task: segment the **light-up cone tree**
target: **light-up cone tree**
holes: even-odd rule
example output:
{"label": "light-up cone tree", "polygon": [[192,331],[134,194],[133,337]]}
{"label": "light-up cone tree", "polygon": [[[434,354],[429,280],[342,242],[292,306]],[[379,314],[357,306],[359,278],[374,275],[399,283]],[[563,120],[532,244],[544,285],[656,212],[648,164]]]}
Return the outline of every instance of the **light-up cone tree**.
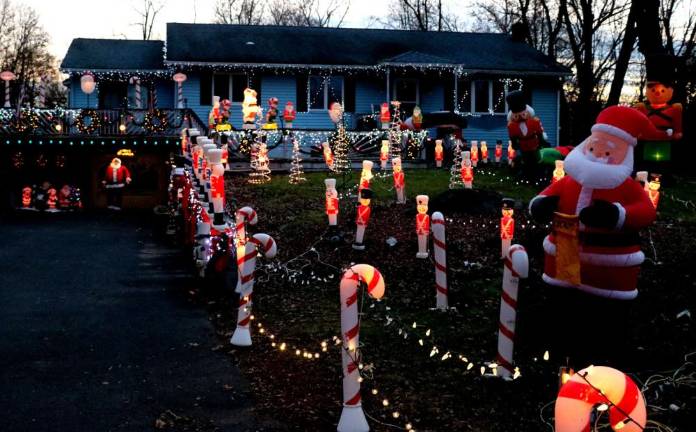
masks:
{"label": "light-up cone tree", "polygon": [[461,169],[462,155],[462,151],[461,144],[460,140],[455,140],[455,143],[453,151],[453,162],[450,171],[450,178],[449,189],[456,189],[463,188],[464,185],[462,180],[460,171]]}
{"label": "light-up cone tree", "polygon": [[307,179],[304,174],[299,151],[299,143],[295,138],[293,141],[292,159],[289,178],[289,183],[294,184],[298,184],[307,181]]}
{"label": "light-up cone tree", "polygon": [[400,127],[400,101],[392,101],[391,104],[393,108],[393,113],[390,124],[388,134],[390,145],[390,159],[401,157],[402,139],[402,133]]}
{"label": "light-up cone tree", "polygon": [[343,115],[343,108],[339,102],[332,103],[329,111],[329,115],[332,121],[336,124],[337,130],[332,143],[334,158],[334,172],[343,173],[350,171],[350,162],[348,158],[348,155],[350,147],[350,140],[346,132]]}

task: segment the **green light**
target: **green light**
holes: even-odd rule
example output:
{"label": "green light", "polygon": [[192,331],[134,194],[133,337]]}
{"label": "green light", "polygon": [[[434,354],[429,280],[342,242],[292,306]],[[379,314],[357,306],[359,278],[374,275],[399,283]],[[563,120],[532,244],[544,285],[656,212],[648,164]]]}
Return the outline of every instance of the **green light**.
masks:
{"label": "green light", "polygon": [[33,140],[29,140],[28,143],[31,144],[33,143]]}
{"label": "green light", "polygon": [[21,138],[20,140],[19,138],[17,142],[19,143],[17,144],[19,144],[23,143],[22,142]]}
{"label": "green light", "polygon": [[89,143],[91,144],[94,144],[94,141],[92,140],[91,139]]}
{"label": "green light", "polygon": [[41,139],[39,142],[39,145],[42,145],[43,143],[43,142]]}
{"label": "green light", "polygon": [[80,141],[80,145],[84,145],[84,141]]}
{"label": "green light", "polygon": [[6,144],[9,145],[10,143],[10,141],[8,140],[6,140]]}
{"label": "green light", "polygon": [[53,139],[49,140],[49,144],[53,144],[53,140],[51,140]]}

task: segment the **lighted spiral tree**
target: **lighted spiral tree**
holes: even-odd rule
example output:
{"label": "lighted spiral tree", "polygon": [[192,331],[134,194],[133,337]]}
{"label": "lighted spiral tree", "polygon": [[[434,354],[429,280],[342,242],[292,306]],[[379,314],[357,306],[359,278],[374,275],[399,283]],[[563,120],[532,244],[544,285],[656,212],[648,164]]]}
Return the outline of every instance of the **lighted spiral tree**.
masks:
{"label": "lighted spiral tree", "polygon": [[303,168],[301,163],[302,159],[300,157],[299,146],[299,142],[295,139],[293,139],[292,159],[289,178],[289,183],[294,184],[298,184],[307,181],[307,179],[304,174]]}
{"label": "lighted spiral tree", "polygon": [[450,178],[449,189],[454,189],[461,188],[464,186],[463,182],[461,178],[460,172],[462,160],[462,154],[461,141],[456,138],[453,153],[453,162],[450,171]]}
{"label": "lighted spiral tree", "polygon": [[250,163],[251,171],[249,175],[249,183],[254,184],[262,184],[270,182],[271,178],[270,175],[271,171],[269,165],[268,151],[265,143],[261,142],[258,142],[253,145],[251,152],[251,159]]}
{"label": "lighted spiral tree", "polygon": [[348,154],[350,149],[350,140],[346,131],[343,116],[343,109],[340,103],[335,102],[330,106],[329,115],[332,121],[336,124],[337,130],[332,139],[332,145],[334,157],[334,167],[333,171],[339,173],[345,173],[350,171],[350,162],[348,158]]}
{"label": "lighted spiral tree", "polygon": [[388,133],[388,136],[390,144],[390,159],[401,157],[402,135],[400,128],[400,101],[392,101],[391,104],[393,108],[393,114]]}

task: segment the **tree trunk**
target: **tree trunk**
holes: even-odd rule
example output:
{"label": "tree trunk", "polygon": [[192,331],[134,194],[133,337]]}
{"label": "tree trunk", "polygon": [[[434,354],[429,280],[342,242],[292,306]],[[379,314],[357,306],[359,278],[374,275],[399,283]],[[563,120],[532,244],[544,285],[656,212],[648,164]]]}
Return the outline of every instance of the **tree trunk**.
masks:
{"label": "tree trunk", "polygon": [[662,38],[659,19],[659,0],[633,0],[634,5],[637,2],[639,10],[636,17],[638,38],[638,50],[645,56],[653,54],[657,54],[665,52],[662,42]]}
{"label": "tree trunk", "polygon": [[634,47],[637,36],[636,17],[639,11],[639,2],[634,0],[631,5],[627,19],[624,37],[615,68],[614,76],[612,82],[606,104],[606,106],[615,105],[619,103],[620,97],[629,63]]}

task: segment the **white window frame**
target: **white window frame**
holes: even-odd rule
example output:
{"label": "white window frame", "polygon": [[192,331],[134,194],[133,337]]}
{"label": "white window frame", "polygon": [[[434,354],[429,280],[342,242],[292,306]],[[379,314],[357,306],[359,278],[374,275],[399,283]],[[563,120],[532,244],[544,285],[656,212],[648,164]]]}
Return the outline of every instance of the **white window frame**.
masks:
{"label": "white window frame", "polygon": [[[309,75],[307,79],[307,111],[325,111],[329,109],[328,105],[329,95],[329,80],[332,78],[341,78],[341,105],[345,107],[345,77],[342,75]],[[321,78],[323,82],[323,108],[311,108],[311,88],[310,83],[312,78]]]}
{"label": "white window frame", "polygon": [[[246,82],[245,87],[248,87],[250,78],[249,74],[241,73],[214,73],[212,78],[211,89],[211,99],[216,96],[215,91],[215,76],[220,76],[220,75],[228,77],[228,92],[230,100],[232,103],[232,105],[241,106],[243,101],[238,101],[236,102],[232,100],[233,96],[233,92],[234,86],[233,87],[234,77],[236,76],[240,77],[244,76],[246,78]],[[176,93],[176,87],[175,90]],[[175,99],[176,102],[176,96]]]}
{"label": "white window frame", "polygon": [[[504,99],[504,112],[493,112],[494,106],[493,94],[494,80],[476,79],[471,79],[469,88],[470,102],[469,111],[464,111],[473,114],[477,114],[498,115],[503,116],[507,114],[508,108],[507,100]],[[487,81],[488,85],[488,111],[475,111],[476,103],[475,81]],[[509,92],[509,87],[507,81],[504,84],[504,95],[506,96]],[[457,106],[459,101],[459,94],[456,95],[457,101],[456,99]]]}
{"label": "white window frame", "polygon": [[[420,104],[420,80],[416,78],[395,78],[394,81],[392,90],[393,92],[393,99],[401,102],[410,103],[414,103],[419,106]],[[415,83],[416,87],[416,101],[404,101],[400,99],[397,91],[397,84],[401,81],[411,81]]]}

